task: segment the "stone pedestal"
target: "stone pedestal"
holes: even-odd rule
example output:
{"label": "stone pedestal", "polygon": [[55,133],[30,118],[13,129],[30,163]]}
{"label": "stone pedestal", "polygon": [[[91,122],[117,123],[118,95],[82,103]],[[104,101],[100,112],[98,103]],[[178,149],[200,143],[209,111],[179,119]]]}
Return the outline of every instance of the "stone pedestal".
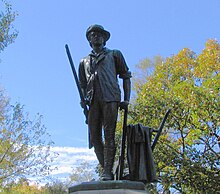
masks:
{"label": "stone pedestal", "polygon": [[145,185],[141,182],[130,181],[126,181],[122,180],[123,181],[101,181],[85,182],[78,185],[73,186],[69,188],[69,194],[140,194],[144,193],[142,194],[150,193],[145,190]]}

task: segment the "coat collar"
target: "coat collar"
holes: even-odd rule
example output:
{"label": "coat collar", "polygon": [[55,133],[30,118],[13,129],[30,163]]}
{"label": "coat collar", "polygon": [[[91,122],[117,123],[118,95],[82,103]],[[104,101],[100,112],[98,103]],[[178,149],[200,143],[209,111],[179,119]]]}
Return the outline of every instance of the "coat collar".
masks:
{"label": "coat collar", "polygon": [[97,58],[101,55],[106,54],[106,53],[109,49],[108,50],[105,46],[102,51],[100,53],[96,54],[93,49],[89,55],[93,57]]}
{"label": "coat collar", "polygon": [[97,54],[92,50],[90,54],[88,55],[93,58],[93,59],[96,63],[97,64],[98,63],[105,58],[106,55],[110,50],[104,47],[101,53]]}

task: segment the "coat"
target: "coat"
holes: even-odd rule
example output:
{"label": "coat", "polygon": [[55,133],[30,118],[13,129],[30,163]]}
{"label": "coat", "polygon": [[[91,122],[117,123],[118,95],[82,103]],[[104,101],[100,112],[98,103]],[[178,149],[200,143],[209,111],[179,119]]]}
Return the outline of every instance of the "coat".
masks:
{"label": "coat", "polygon": [[127,156],[129,168],[129,179],[135,181],[141,181],[146,183],[149,182],[154,182],[157,180],[156,175],[156,173],[154,161],[151,146],[151,140],[152,128],[146,127],[140,124],[135,124],[137,125],[128,125],[127,130]]}

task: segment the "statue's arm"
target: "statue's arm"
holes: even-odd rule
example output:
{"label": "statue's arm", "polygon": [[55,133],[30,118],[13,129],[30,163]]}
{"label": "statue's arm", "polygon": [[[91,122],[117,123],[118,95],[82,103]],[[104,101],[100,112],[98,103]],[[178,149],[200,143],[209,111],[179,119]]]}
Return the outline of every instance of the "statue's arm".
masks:
{"label": "statue's arm", "polygon": [[130,78],[126,78],[128,79],[123,79],[123,83],[124,97],[124,101],[130,102],[128,101],[130,101],[131,87],[131,83]]}
{"label": "statue's arm", "polygon": [[120,107],[124,109],[125,108],[128,106],[130,100],[131,90],[131,82],[130,78],[132,77],[128,67],[123,56],[121,52],[117,50],[115,50],[113,51],[116,64],[116,67],[117,73],[119,76],[119,78],[123,79],[123,83],[124,97],[124,101],[120,103]]}

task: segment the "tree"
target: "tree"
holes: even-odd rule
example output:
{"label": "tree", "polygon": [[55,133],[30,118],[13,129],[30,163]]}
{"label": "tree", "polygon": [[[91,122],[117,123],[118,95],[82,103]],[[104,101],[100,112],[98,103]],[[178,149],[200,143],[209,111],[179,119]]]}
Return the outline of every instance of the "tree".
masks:
{"label": "tree", "polygon": [[71,182],[76,184],[77,183],[88,182],[95,179],[97,176],[94,169],[95,165],[86,161],[82,161],[79,166],[76,166],[73,170],[72,175],[71,173],[70,178]]}
{"label": "tree", "polygon": [[0,11],[0,51],[1,53],[4,49],[6,47],[10,44],[13,43],[16,38],[18,34],[18,32],[14,29],[13,24],[14,21],[17,15],[17,13],[12,10],[12,6],[5,0],[1,0],[0,5],[2,4],[5,8],[4,12],[2,11]]}
{"label": "tree", "polygon": [[44,194],[63,194],[68,193],[68,188],[73,185],[82,183],[83,182],[88,182],[95,179],[97,176],[97,174],[95,172],[95,168],[96,164],[92,163],[87,162],[89,161],[84,160],[79,160],[78,163],[80,164],[73,168],[72,172],[67,180],[63,181],[64,182],[58,181],[56,180],[52,182],[47,184],[42,188],[44,192]]}
{"label": "tree", "polygon": [[14,182],[10,183],[10,188],[8,185],[6,188],[2,189],[1,193],[6,194],[28,194],[26,193],[31,194],[45,194],[43,189],[40,188],[39,185],[35,185],[35,184],[30,185],[29,181],[26,179],[23,178],[18,181],[19,182]]}
{"label": "tree", "polygon": [[152,73],[152,62],[144,63],[148,65],[139,65],[139,67],[144,68],[145,73],[148,67],[151,71],[149,75],[142,74],[142,79],[136,80],[135,86],[136,96],[131,107],[130,115],[132,123],[139,122],[147,126],[157,128],[163,116],[168,108],[172,108],[172,112],[167,121],[166,127],[154,152],[155,162],[157,166],[158,177],[165,191],[174,188],[182,193],[214,193],[220,190],[219,182],[220,180],[220,167],[219,158],[220,160],[218,141],[220,133],[219,107],[220,95],[220,44],[215,40],[208,40],[204,49],[200,55],[196,55],[194,52],[187,48],[181,50],[178,54],[168,58],[154,61],[154,70]]}
{"label": "tree", "polygon": [[9,100],[5,97],[4,92],[0,89],[0,188],[10,184],[9,183],[22,177],[38,176],[42,176],[47,175],[52,170],[50,165],[56,155],[50,151],[50,148],[53,143],[50,139],[49,134],[47,134],[46,129],[42,124],[42,116],[39,115],[38,114],[34,120],[30,120],[27,113],[24,112],[24,107],[18,103],[13,106],[10,104]]}
{"label": "tree", "polygon": [[[43,176],[48,174],[51,170],[50,165],[55,155],[50,150],[50,148],[53,143],[50,139],[49,134],[47,134],[46,130],[42,123],[42,115],[37,115],[34,120],[30,120],[28,114],[24,112],[24,106],[18,103],[11,105],[9,99],[5,95],[3,89],[0,89],[0,190],[3,186],[5,188],[13,186],[9,183],[13,183],[21,178],[24,178],[30,176]],[[0,4],[2,4],[5,9],[0,12],[0,52],[2,52],[9,44],[13,43],[18,34],[18,32],[13,28],[13,23],[17,15],[12,9],[12,7],[7,0],[1,0]]]}
{"label": "tree", "polygon": [[67,182],[62,182],[57,180],[53,180],[49,183],[48,183],[44,186],[39,185],[34,183],[30,183],[30,181],[24,178],[21,178],[19,181],[13,182],[7,185],[8,186],[0,190],[0,193],[7,194],[47,194],[67,194],[68,192],[68,188],[69,186]]}
{"label": "tree", "polygon": [[68,192],[68,187],[70,186],[69,183],[65,182],[58,181],[54,181],[54,182],[46,184],[42,189],[44,194],[67,194]]}

